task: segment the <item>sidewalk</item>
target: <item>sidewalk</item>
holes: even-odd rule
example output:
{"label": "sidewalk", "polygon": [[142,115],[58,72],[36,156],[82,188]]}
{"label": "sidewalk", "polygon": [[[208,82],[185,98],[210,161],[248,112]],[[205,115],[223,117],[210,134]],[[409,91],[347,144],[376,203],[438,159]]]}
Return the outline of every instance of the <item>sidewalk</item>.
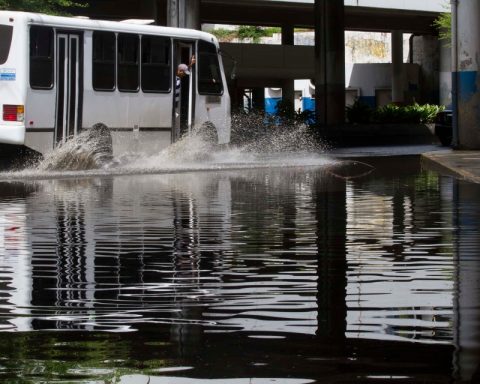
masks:
{"label": "sidewalk", "polygon": [[422,163],[426,164],[431,168],[443,173],[447,173],[454,176],[476,183],[480,183],[480,151],[476,150],[469,151],[463,150],[459,150],[445,149],[445,150],[430,152],[426,152],[422,154]]}

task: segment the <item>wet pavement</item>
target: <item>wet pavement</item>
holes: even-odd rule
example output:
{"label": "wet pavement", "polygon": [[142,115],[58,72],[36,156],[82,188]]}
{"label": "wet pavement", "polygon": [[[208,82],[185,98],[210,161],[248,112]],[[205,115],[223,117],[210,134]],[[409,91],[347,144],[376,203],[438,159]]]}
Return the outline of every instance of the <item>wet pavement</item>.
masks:
{"label": "wet pavement", "polygon": [[470,150],[472,151],[461,150],[446,149],[432,152],[426,152],[422,154],[422,161],[432,167],[443,173],[447,173],[466,180],[476,183],[480,183],[480,151]]}

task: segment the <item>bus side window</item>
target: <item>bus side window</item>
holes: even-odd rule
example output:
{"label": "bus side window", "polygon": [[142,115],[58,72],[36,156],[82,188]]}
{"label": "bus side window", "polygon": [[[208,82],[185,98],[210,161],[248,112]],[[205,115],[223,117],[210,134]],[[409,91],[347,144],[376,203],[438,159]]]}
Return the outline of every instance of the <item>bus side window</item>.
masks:
{"label": "bus side window", "polygon": [[145,92],[170,92],[171,86],[171,69],[170,65],[171,47],[171,42],[170,38],[164,37],[142,36],[142,73],[141,78],[142,90]]}
{"label": "bus side window", "polygon": [[116,68],[115,51],[116,35],[112,32],[93,32],[93,48],[92,81],[93,89],[103,91],[113,91],[115,88],[115,72]]}
{"label": "bus side window", "polygon": [[198,57],[197,61],[198,65],[198,89],[200,94],[215,95],[219,95],[223,94],[223,87],[217,51],[217,47],[214,44],[199,40],[198,45]]}
{"label": "bus side window", "polygon": [[54,82],[54,33],[53,28],[47,27],[32,26],[30,29],[30,86],[35,89],[52,89]]}
{"label": "bus side window", "polygon": [[13,30],[13,26],[5,25],[0,25],[0,65],[2,65],[7,61],[12,41]]}
{"label": "bus side window", "polygon": [[120,33],[118,36],[118,90],[126,92],[135,92],[139,90],[139,35]]}

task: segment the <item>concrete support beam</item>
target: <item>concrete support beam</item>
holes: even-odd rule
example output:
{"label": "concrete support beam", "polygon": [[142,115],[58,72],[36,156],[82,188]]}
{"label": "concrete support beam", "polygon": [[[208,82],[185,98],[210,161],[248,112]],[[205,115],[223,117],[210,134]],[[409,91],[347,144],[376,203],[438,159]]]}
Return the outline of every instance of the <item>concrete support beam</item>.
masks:
{"label": "concrete support beam", "polygon": [[281,41],[282,45],[294,45],[294,29],[293,25],[288,24],[290,25],[283,25],[281,29]]}
{"label": "concrete support beam", "polygon": [[451,86],[457,90],[457,108],[458,140],[457,147],[464,149],[480,149],[480,78],[478,57],[480,57],[480,18],[480,2],[477,0],[463,0],[455,3],[457,7],[457,42],[454,41],[456,56],[453,80],[456,84]]}
{"label": "concrete support beam", "polygon": [[[284,79],[282,86],[282,100],[287,102],[294,106],[295,101],[294,98],[295,94],[294,85],[294,79]],[[294,44],[294,29],[293,25],[289,24],[290,25],[283,25],[281,31],[282,45],[286,45],[293,46]]]}
{"label": "concrete support beam", "polygon": [[167,25],[173,27],[186,28],[197,29],[197,30],[201,29],[200,18],[200,0],[168,0],[167,7]]}
{"label": "concrete support beam", "polygon": [[439,90],[440,80],[439,76],[441,64],[441,59],[440,55],[441,45],[437,36],[429,35],[421,35],[419,36],[412,36],[410,41],[411,51],[411,62],[420,65],[420,88],[419,97],[415,100],[421,103],[439,104]]}
{"label": "concrete support beam", "polygon": [[315,50],[316,118],[322,132],[326,134],[326,127],[344,124],[345,119],[345,61],[344,32],[345,28],[344,5],[342,0],[315,0]]}
{"label": "concrete support beam", "polygon": [[288,102],[290,104],[294,107],[295,103],[295,97],[294,80],[293,80],[288,79],[283,81],[282,88],[282,99],[284,102]]}
{"label": "concrete support beam", "polygon": [[263,88],[253,88],[252,91],[252,108],[254,111],[261,112],[265,110],[265,89]]}
{"label": "concrete support beam", "polygon": [[403,63],[403,33],[400,31],[392,31],[391,35],[392,49],[392,102],[395,103],[401,104],[405,101],[404,98],[404,91],[403,86],[404,82]]}

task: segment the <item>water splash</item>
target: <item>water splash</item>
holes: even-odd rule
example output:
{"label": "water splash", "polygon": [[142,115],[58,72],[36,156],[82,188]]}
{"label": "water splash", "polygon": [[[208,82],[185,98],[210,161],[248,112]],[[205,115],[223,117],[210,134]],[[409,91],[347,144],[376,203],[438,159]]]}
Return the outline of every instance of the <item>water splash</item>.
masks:
{"label": "water splash", "polygon": [[110,132],[106,125],[100,123],[95,125],[91,128],[82,132],[78,135],[62,144],[53,151],[46,155],[45,159],[36,168],[41,171],[78,171],[83,170],[98,169],[109,163],[113,160],[112,139]]}
{"label": "water splash", "polygon": [[276,167],[301,166],[320,166],[331,165],[338,162],[325,155],[326,146],[314,138],[308,128],[304,124],[262,125],[262,116],[251,114],[234,120],[232,135],[232,144],[225,146],[217,146],[210,132],[199,130],[183,137],[154,156],[140,153],[128,153],[114,157],[112,153],[112,140],[108,128],[102,124],[85,131],[54,150],[37,166],[18,172],[0,175],[2,179],[21,179],[67,178],[115,175],[181,172]]}

